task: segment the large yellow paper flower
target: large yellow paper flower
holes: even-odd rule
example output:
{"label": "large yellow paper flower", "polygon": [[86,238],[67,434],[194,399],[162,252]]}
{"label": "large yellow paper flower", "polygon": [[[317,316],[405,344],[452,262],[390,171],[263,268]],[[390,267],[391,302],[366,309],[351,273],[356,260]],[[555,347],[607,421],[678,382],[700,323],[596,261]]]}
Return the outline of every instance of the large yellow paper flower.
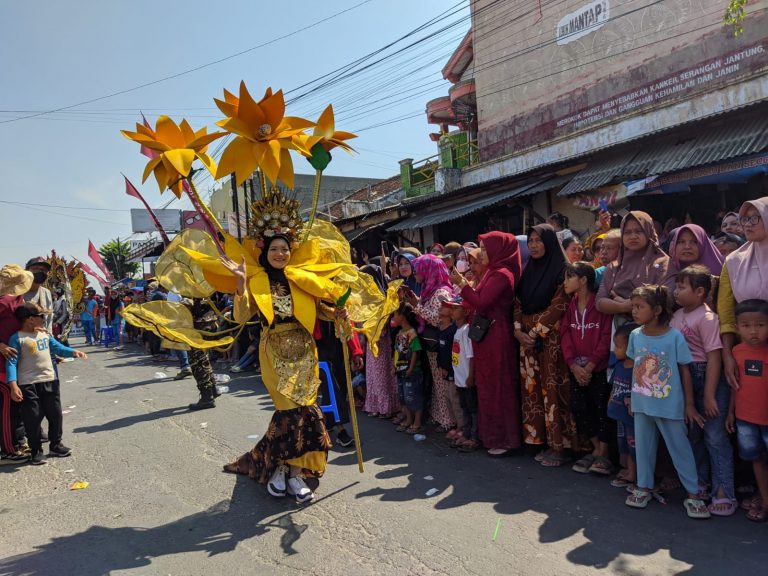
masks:
{"label": "large yellow paper flower", "polygon": [[355,150],[344,141],[358,137],[355,134],[347,132],[335,130],[335,123],[333,105],[328,105],[319,118],[311,136],[305,135],[299,136],[299,139],[306,144],[306,148],[311,149],[315,144],[320,143],[327,152],[336,147],[340,147],[350,154]]}
{"label": "large yellow paper flower", "polygon": [[205,127],[195,132],[184,118],[178,126],[170,117],[162,115],[157,120],[155,130],[141,124],[136,123],[136,132],[121,131],[124,136],[159,153],[159,155],[148,162],[144,171],[142,182],[146,181],[150,173],[154,174],[161,192],[168,188],[172,190],[178,198],[182,196],[182,179],[189,177],[194,159],[198,158],[213,175],[216,169],[215,161],[206,153],[208,144],[224,135],[223,131],[208,134]]}
{"label": "large yellow paper flower", "polygon": [[216,124],[236,136],[223,152],[215,178],[220,178],[231,172],[235,173],[238,186],[248,178],[258,166],[274,185],[280,179],[289,189],[294,187],[294,170],[289,150],[294,149],[309,157],[310,152],[297,137],[315,124],[304,118],[285,116],[285,105],[282,90],[273,94],[271,88],[267,89],[264,97],[258,102],[254,101],[243,82],[241,82],[239,98],[224,89],[224,100],[215,99],[216,104],[226,118]]}

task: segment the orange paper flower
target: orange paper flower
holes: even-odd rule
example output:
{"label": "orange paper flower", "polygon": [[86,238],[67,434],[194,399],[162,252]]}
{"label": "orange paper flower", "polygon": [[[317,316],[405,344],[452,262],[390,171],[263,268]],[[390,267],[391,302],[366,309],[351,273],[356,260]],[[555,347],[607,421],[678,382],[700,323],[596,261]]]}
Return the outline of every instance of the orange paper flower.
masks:
{"label": "orange paper flower", "polygon": [[302,118],[285,116],[285,105],[282,90],[275,93],[269,87],[260,102],[253,100],[246,87],[241,81],[239,98],[224,90],[224,100],[215,99],[216,104],[226,118],[216,124],[237,137],[227,146],[220,160],[216,178],[220,178],[231,172],[235,173],[238,187],[259,167],[273,184],[280,180],[291,189],[294,185],[294,173],[290,150],[296,150],[309,157],[310,152],[298,137],[304,130],[314,126],[312,122]]}
{"label": "orange paper flower", "polygon": [[327,152],[334,148],[339,147],[350,153],[354,152],[354,149],[344,141],[358,137],[355,134],[347,132],[335,130],[335,123],[333,105],[328,105],[319,118],[311,136],[302,136],[298,137],[306,144],[306,148],[311,150],[315,144],[320,143]]}
{"label": "orange paper flower", "polygon": [[178,126],[170,117],[164,115],[157,118],[155,130],[138,123],[136,125],[136,132],[121,131],[125,137],[159,153],[159,155],[148,162],[144,171],[142,182],[146,181],[150,173],[154,174],[161,192],[167,188],[172,190],[177,197],[182,197],[182,179],[188,177],[191,171],[193,162],[197,157],[213,176],[216,170],[215,162],[206,152],[209,143],[224,135],[223,131],[209,134],[206,128],[202,128],[195,133],[184,118]]}

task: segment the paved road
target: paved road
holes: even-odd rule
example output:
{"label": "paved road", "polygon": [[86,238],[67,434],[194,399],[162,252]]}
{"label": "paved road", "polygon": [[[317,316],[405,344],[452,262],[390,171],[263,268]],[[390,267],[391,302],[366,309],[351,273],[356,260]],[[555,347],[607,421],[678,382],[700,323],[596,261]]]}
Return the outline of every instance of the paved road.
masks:
{"label": "paved road", "polygon": [[[250,479],[222,473],[220,464],[250,448],[270,418],[271,403],[257,377],[236,377],[216,409],[190,414],[185,406],[197,396],[193,381],[155,380],[157,370],[174,375],[174,366],[151,363],[131,350],[115,352],[92,348],[90,361],[62,365],[65,440],[75,454],[42,467],[4,465],[0,467],[0,574],[94,576],[104,574],[156,575],[265,574],[373,575],[498,574],[765,574],[768,563],[768,526],[751,524],[742,516],[698,522],[686,519],[679,494],[673,494],[667,507],[654,503],[644,512],[623,506],[624,494],[600,478],[579,476],[567,469],[545,469],[524,457],[493,460],[479,454],[456,454],[434,433],[421,444],[395,431],[388,422],[363,417],[361,423],[367,472],[358,474],[353,451],[334,451],[315,504],[302,508],[287,500],[275,501]],[[67,487],[76,479],[90,482],[86,490],[70,491]]]}

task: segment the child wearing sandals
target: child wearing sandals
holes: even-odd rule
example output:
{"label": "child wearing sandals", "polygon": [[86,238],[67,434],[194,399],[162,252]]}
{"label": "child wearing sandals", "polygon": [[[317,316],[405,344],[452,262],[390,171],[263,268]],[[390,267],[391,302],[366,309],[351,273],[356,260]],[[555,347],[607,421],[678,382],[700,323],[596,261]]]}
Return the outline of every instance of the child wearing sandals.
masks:
{"label": "child wearing sandals", "polygon": [[478,431],[477,390],[474,380],[474,358],[472,341],[469,337],[469,325],[467,321],[471,309],[463,303],[461,297],[457,298],[443,304],[450,309],[456,330],[453,338],[451,358],[453,367],[454,381],[463,415],[463,427],[453,440],[452,446],[463,452],[471,452],[479,448]]}
{"label": "child wearing sandals", "polygon": [[758,523],[768,521],[768,304],[765,300],[744,300],[736,306],[736,324],[741,343],[733,348],[733,354],[739,368],[738,387],[732,394],[726,425],[730,433],[736,430],[739,453],[744,460],[751,461],[759,495],[745,503],[749,506],[747,518]]}
{"label": "child wearing sandals", "polygon": [[734,489],[733,450],[725,425],[731,394],[722,372],[722,346],[718,316],[705,304],[712,289],[712,277],[709,269],[700,265],[692,265],[681,270],[677,275],[674,296],[677,303],[681,308],[674,313],[670,325],[682,333],[689,347],[693,360],[690,366],[692,378],[694,402],[697,410],[705,416],[706,420],[703,429],[693,425],[689,431],[689,438],[697,464],[700,493],[712,499],[709,509],[713,515],[728,516],[734,513],[737,507]]}
{"label": "child wearing sandals", "polygon": [[610,390],[606,374],[610,349],[612,321],[611,316],[600,312],[595,308],[596,291],[594,267],[586,262],[575,262],[566,266],[564,284],[564,291],[571,299],[561,323],[561,346],[564,358],[570,370],[570,387],[571,409],[579,434],[589,439],[592,445],[592,451],[579,459],[571,468],[576,472],[585,474],[591,472],[603,475],[610,475],[613,467],[609,458],[609,445],[615,433],[613,422],[607,415],[607,407]]}
{"label": "child wearing sandals", "polygon": [[405,417],[396,429],[401,432],[416,434],[421,432],[424,397],[424,382],[421,359],[422,345],[416,330],[417,320],[413,307],[404,302],[393,315],[392,325],[401,328],[396,337],[395,356],[395,365],[399,400],[404,409]]}
{"label": "child wearing sandals", "polygon": [[637,473],[637,486],[624,502],[630,507],[645,508],[652,497],[655,481],[654,475],[659,433],[663,437],[681,481],[688,494],[683,504],[690,518],[710,518],[710,513],[705,503],[700,499],[696,462],[687,435],[686,424],[704,427],[704,419],[695,408],[692,381],[689,366],[693,359],[684,337],[678,330],[669,326],[668,295],[666,287],[646,285],[633,290],[631,297],[632,317],[640,327],[630,334],[627,354],[633,361],[631,408],[635,422]]}
{"label": "child wearing sandals", "polygon": [[617,431],[617,439],[621,469],[611,484],[611,486],[633,490],[637,479],[634,425],[634,420],[630,408],[632,381],[632,369],[633,361],[627,357],[628,340],[631,332],[638,328],[637,324],[629,322],[617,328],[613,337],[614,349],[609,358],[609,366],[612,370],[610,379],[611,389],[611,395],[607,409],[607,415],[616,421]]}

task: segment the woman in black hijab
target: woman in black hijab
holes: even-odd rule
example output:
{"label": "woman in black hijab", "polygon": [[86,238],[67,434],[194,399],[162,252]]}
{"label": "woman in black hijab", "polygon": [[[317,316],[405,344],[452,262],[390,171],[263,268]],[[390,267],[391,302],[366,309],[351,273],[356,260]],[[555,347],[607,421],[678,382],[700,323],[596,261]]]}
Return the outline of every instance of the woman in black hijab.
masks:
{"label": "woman in black hijab", "polygon": [[570,447],[575,431],[569,404],[569,381],[560,345],[559,324],[567,308],[568,301],[563,288],[566,259],[554,228],[546,223],[530,228],[527,235],[530,258],[516,289],[519,305],[515,310],[515,336],[521,346],[520,366],[522,387],[523,435],[525,444],[541,446],[548,444],[548,450],[539,453],[535,459],[548,467],[559,467],[565,460],[564,449]]}

